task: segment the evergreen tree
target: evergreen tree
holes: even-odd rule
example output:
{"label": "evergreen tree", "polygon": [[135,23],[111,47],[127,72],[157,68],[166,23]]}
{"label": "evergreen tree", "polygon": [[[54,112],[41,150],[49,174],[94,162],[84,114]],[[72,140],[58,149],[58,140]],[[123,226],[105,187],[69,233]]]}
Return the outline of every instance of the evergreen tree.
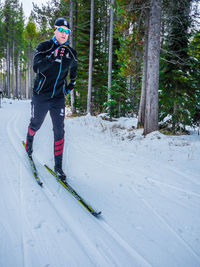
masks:
{"label": "evergreen tree", "polygon": [[27,71],[26,84],[27,82],[26,89],[26,97],[30,98],[32,91],[34,77],[33,66],[33,56],[36,45],[37,47],[38,41],[38,34],[35,23],[32,16],[30,16],[27,24],[24,31],[25,47],[25,54],[27,63],[26,67]]}
{"label": "evergreen tree", "polygon": [[191,19],[190,12],[192,0],[177,0],[176,2],[169,0],[171,1],[165,1],[165,9],[167,20],[165,20],[165,29],[164,44],[162,50],[162,55],[160,79],[160,119],[161,120],[168,115],[171,115],[172,131],[176,133],[179,129],[181,124],[185,125],[190,123],[190,108],[193,92],[191,85],[191,63],[189,53],[189,40],[191,36]]}
{"label": "evergreen tree", "polygon": [[[70,11],[69,22],[70,28],[72,32],[73,33],[74,29],[74,5],[73,0],[70,0]],[[70,92],[71,101],[71,105],[72,113],[74,114],[76,112],[75,105],[75,89]],[[71,34],[70,34],[69,38],[70,46],[73,47],[74,47],[74,41],[73,34]]]}
{"label": "evergreen tree", "polygon": [[95,1],[95,14],[94,22],[95,20],[94,37],[94,51],[93,74],[93,88],[92,97],[92,108],[93,112],[97,114],[105,110],[106,106],[103,104],[107,102],[108,88],[107,84],[108,80],[108,46],[109,20],[109,16],[108,9],[109,1]]}
{"label": "evergreen tree", "polygon": [[24,49],[24,38],[23,34],[24,30],[24,16],[23,11],[22,4],[21,4],[18,9],[16,20],[16,24],[15,29],[16,33],[15,38],[15,69],[16,75],[15,73],[16,81],[15,80],[16,88],[16,92],[15,97],[19,98],[20,96],[21,98],[21,83],[19,86],[19,78],[20,74],[21,60]]}
{"label": "evergreen tree", "polygon": [[87,113],[91,113],[91,98],[92,86],[92,82],[93,64],[93,47],[94,41],[93,43],[94,33],[94,0],[91,0],[90,24],[90,44],[89,61],[89,67],[88,88],[87,105]]}
{"label": "evergreen tree", "polygon": [[194,124],[199,125],[200,121],[200,74],[200,31],[198,31],[193,37],[189,47],[189,53],[191,57],[192,66],[191,71],[190,86],[193,90],[193,93],[191,97],[191,104],[190,108],[191,116],[190,115],[191,120],[191,124]]}
{"label": "evergreen tree", "polygon": [[5,47],[3,38],[4,34],[3,29],[3,6],[0,2],[0,70],[1,68],[0,77],[0,89],[3,90],[4,90],[4,81],[5,77],[4,73],[3,64],[4,48]]}
{"label": "evergreen tree", "polygon": [[119,46],[116,50],[117,55],[118,59],[117,61],[119,65],[119,72],[122,77],[126,77],[127,80],[126,85],[126,91],[127,99],[129,104],[127,112],[130,112],[130,108],[132,114],[138,113],[139,98],[141,89],[141,78],[142,74],[141,70],[142,62],[143,42],[144,32],[144,27],[146,15],[145,11],[148,5],[148,1],[146,0],[139,1],[135,0],[116,0],[117,5],[116,12],[115,37],[119,41]]}
{"label": "evergreen tree", "polygon": [[3,26],[3,6],[0,2],[0,58],[1,60],[4,54],[4,50],[5,44],[3,39],[4,35]]}
{"label": "evergreen tree", "polygon": [[6,59],[6,66],[7,70],[6,74],[7,78],[6,85],[6,92],[9,98],[12,94],[14,98],[18,93],[18,63],[19,51],[21,46],[22,40],[23,24],[23,18],[22,9],[20,5],[18,0],[6,0],[2,9],[1,16],[1,23],[2,43],[5,49],[2,49],[2,57]]}
{"label": "evergreen tree", "polygon": [[76,49],[78,53],[78,71],[76,87],[77,96],[76,100],[76,104],[77,112],[80,113],[86,113],[87,107],[87,102],[88,82],[88,78],[89,60],[90,32],[90,0],[82,1],[82,0],[77,2],[77,13],[78,21],[76,27]]}

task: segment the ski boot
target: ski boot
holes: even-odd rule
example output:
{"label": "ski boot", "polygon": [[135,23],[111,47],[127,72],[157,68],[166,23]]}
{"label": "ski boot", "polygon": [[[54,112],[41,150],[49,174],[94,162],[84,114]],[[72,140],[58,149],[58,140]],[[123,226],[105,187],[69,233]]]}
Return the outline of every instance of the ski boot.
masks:
{"label": "ski boot", "polygon": [[27,136],[26,144],[25,148],[27,153],[29,157],[33,157],[32,156],[33,148],[32,150],[33,142],[33,137],[28,135]]}
{"label": "ski boot", "polygon": [[66,183],[66,175],[63,171],[61,167],[56,167],[55,165],[54,171],[58,179],[59,179],[63,182]]}

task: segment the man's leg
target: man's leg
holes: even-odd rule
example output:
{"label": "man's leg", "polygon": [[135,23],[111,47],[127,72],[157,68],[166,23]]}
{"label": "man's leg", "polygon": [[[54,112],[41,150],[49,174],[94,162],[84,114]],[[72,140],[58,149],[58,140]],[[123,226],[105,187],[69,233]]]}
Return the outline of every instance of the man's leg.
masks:
{"label": "man's leg", "polygon": [[41,126],[43,122],[48,111],[49,106],[49,102],[42,96],[33,96],[31,104],[31,118],[30,123],[28,127],[28,130],[26,142],[26,150],[29,156],[30,155],[31,155],[33,150],[32,149],[34,136]]}
{"label": "man's leg", "polygon": [[54,139],[54,147],[55,171],[60,178],[64,181],[65,181],[66,176],[63,171],[62,168],[62,164],[64,145],[64,128],[65,108],[65,100],[64,98],[60,98],[56,99],[56,98],[52,100],[50,108],[50,114],[52,121],[53,125]]}

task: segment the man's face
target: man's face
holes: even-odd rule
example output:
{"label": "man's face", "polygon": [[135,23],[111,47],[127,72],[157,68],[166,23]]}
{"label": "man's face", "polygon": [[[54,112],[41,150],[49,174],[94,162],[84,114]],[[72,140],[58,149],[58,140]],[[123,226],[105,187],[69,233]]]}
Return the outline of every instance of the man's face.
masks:
{"label": "man's face", "polygon": [[[59,26],[54,32],[54,34],[57,40],[60,44],[64,44],[68,39],[69,35],[69,32],[68,34],[64,31],[62,29],[68,30],[69,29],[65,26]],[[62,31],[64,32],[61,32]]]}

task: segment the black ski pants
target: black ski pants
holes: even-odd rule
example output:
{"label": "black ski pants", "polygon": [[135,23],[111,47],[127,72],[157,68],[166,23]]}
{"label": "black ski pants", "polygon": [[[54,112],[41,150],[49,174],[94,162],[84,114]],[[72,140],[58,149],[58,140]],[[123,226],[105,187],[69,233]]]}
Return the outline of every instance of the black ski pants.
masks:
{"label": "black ski pants", "polygon": [[64,145],[64,129],[65,107],[65,100],[64,96],[59,98],[50,98],[44,95],[35,95],[32,97],[31,108],[31,118],[30,123],[28,129],[28,135],[33,137],[35,134],[40,128],[49,110],[53,126],[54,138],[54,153],[56,164],[61,166],[62,164],[62,156]]}

